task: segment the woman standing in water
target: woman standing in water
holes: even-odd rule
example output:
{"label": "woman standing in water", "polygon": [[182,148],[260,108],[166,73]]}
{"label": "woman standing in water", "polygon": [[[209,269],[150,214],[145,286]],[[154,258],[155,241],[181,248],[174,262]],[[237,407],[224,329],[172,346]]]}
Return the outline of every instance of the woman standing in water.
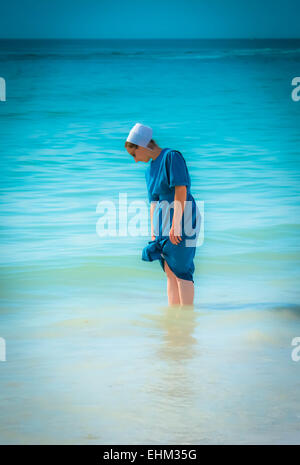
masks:
{"label": "woman standing in water", "polygon": [[185,160],[179,151],[168,148],[160,148],[152,138],[152,128],[138,123],[131,130],[125,143],[126,150],[135,160],[147,163],[151,160],[145,174],[150,205],[151,231],[152,239],[143,250],[142,259],[146,261],[152,261],[158,259],[167,276],[167,288],[169,305],[193,305],[194,297],[194,282],[193,278],[194,266],[193,260],[195,255],[196,247],[200,226],[200,212],[190,190],[191,182]]}

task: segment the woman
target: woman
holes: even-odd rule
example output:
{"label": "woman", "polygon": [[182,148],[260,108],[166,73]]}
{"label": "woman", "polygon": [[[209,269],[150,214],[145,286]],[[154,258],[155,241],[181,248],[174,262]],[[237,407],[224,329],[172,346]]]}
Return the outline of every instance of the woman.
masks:
{"label": "woman", "polygon": [[169,305],[193,305],[194,297],[194,282],[193,278],[194,266],[193,260],[200,227],[200,212],[190,191],[191,182],[185,160],[179,151],[159,147],[157,143],[152,139],[152,129],[147,126],[137,123],[130,132],[125,143],[126,149],[136,162],[141,161],[147,163],[151,160],[150,164],[145,173],[148,192],[148,196],[150,204],[151,234],[152,239],[144,249],[141,258],[146,261],[152,261],[158,259],[167,276],[167,288]]}

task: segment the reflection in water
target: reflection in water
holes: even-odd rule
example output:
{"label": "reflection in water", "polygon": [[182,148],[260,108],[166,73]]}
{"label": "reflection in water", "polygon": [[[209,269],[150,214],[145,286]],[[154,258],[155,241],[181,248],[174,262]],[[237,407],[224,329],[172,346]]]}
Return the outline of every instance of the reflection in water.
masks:
{"label": "reflection in water", "polygon": [[[196,402],[197,392],[193,380],[191,365],[192,360],[199,358],[199,348],[194,334],[197,324],[197,314],[192,307],[169,306],[161,307],[156,311],[152,310],[152,314],[143,315],[144,321],[148,321],[147,330],[153,340],[148,358],[146,362],[149,367],[149,373],[146,391],[151,403],[151,416],[159,428],[164,431],[167,425],[174,424],[173,430],[177,432],[177,425],[181,424],[184,413]],[[184,440],[179,427],[176,443]]]}
{"label": "reflection in water", "polygon": [[161,359],[169,359],[175,361],[187,360],[192,358],[196,353],[196,339],[193,334],[197,324],[197,319],[195,311],[193,308],[175,307],[163,307],[162,310],[161,316],[157,321],[158,324],[163,331],[162,337],[163,341],[162,345],[158,346],[157,351],[158,357]]}

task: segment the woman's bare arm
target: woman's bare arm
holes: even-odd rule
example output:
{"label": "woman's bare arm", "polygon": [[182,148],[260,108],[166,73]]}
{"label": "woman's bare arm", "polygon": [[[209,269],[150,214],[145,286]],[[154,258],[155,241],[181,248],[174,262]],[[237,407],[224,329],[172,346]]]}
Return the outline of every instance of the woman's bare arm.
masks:
{"label": "woman's bare arm", "polygon": [[153,213],[157,204],[157,201],[152,201],[150,207],[150,213],[151,229],[151,236],[152,240],[155,240],[154,232],[153,227]]}
{"label": "woman's bare arm", "polygon": [[179,233],[180,231],[180,224],[182,217],[184,209],[187,196],[187,187],[184,185],[180,186],[175,186],[174,207],[174,211],[172,224],[169,236],[172,243],[178,244],[182,239]]}

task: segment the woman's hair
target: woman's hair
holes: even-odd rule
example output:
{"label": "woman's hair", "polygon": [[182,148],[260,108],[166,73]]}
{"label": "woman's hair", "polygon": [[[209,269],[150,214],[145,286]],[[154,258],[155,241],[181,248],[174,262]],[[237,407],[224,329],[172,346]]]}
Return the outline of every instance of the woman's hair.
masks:
{"label": "woman's hair", "polygon": [[[154,139],[151,139],[148,144],[148,146],[151,150],[152,149],[156,147],[158,147],[158,145]],[[137,148],[138,146],[139,145],[126,141],[125,144],[125,149],[126,147],[131,148]]]}

